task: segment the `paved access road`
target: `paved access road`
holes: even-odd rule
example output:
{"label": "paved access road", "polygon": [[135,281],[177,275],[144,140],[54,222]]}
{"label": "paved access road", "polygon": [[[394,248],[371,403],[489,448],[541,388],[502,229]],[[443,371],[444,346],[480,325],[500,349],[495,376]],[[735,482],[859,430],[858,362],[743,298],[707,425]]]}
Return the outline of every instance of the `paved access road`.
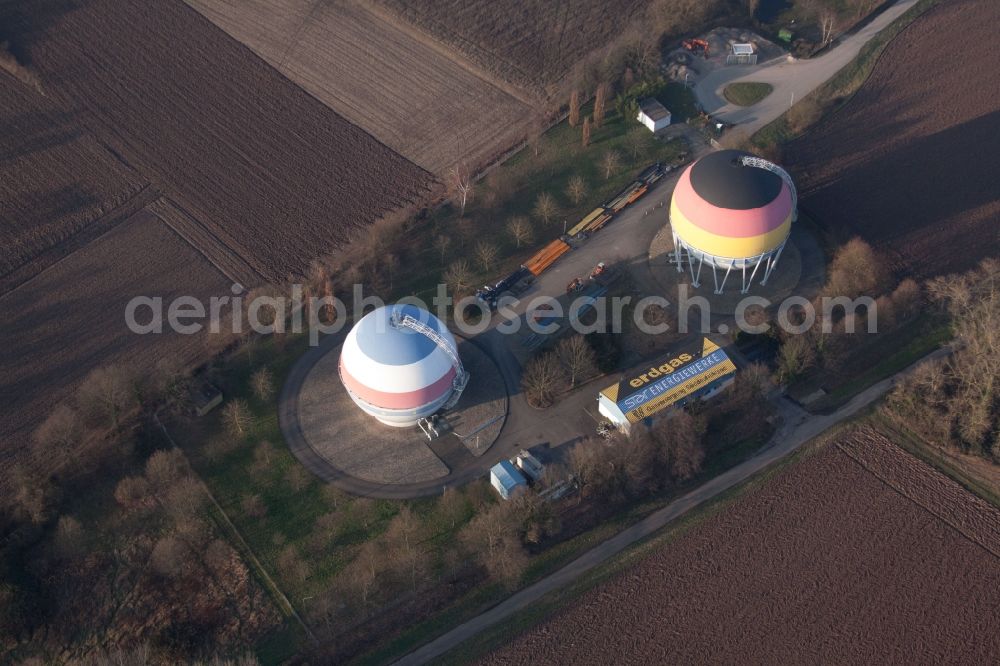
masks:
{"label": "paved access road", "polygon": [[[711,115],[732,124],[741,126],[749,135],[784,114],[793,100],[797,101],[824,83],[857,56],[863,46],[882,30],[914,5],[917,0],[899,0],[859,30],[841,38],[823,54],[815,58],[800,60],[790,60],[784,56],[769,61],[761,65],[720,67],[710,72],[695,84],[694,92],[703,109]],[[736,81],[769,83],[775,90],[755,106],[741,107],[729,104],[721,94],[725,86]]]}
{"label": "paved access road", "polygon": [[[516,593],[499,604],[407,655],[397,662],[397,666],[411,666],[428,663],[488,628],[527,608],[548,593],[564,587],[637,542],[650,536],[694,508],[732,488],[798,449],[807,442],[834,426],[852,417],[890,390],[898,379],[911,371],[911,367],[864,390],[837,411],[828,415],[810,415],[785,397],[776,397],[783,420],[783,425],[765,448],[748,460],[698,487],[590,550],[561,569]],[[950,353],[950,348],[941,348],[922,360],[940,357]]]}

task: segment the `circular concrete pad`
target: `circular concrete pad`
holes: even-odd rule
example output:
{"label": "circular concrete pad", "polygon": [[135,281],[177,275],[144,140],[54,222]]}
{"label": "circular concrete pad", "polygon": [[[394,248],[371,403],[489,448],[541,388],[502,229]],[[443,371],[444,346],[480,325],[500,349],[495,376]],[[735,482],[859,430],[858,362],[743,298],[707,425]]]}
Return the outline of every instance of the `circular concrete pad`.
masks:
{"label": "circular concrete pad", "polygon": [[[766,298],[773,304],[777,304],[789,296],[802,292],[804,271],[810,275],[818,270],[822,276],[823,266],[804,266],[803,253],[799,248],[803,244],[810,245],[816,243],[794,225],[790,238],[786,244],[779,261],[766,285],[761,285],[759,272],[746,294],[740,293],[742,278],[741,272],[733,271],[726,282],[724,293],[715,295],[713,277],[710,267],[704,266],[701,271],[699,288],[691,287],[691,276],[687,262],[683,263],[684,272],[678,272],[675,264],[670,261],[669,254],[674,250],[670,226],[666,225],[653,240],[649,253],[649,265],[654,277],[665,291],[665,296],[673,302],[677,302],[679,285],[686,285],[688,299],[697,296],[704,297],[709,302],[712,315],[733,315],[740,302],[747,296],[758,296]],[[723,277],[720,270],[719,280]]]}
{"label": "circular concrete pad", "polygon": [[505,421],[508,405],[507,391],[497,366],[488,355],[471,342],[457,337],[459,354],[471,378],[458,404],[446,413],[439,427],[441,436],[430,442],[417,426],[398,428],[384,425],[355,406],[340,380],[338,372],[340,345],[332,346],[309,368],[298,392],[295,416],[299,430],[308,447],[332,467],[351,477],[372,483],[386,485],[409,485],[438,480],[446,484],[449,476],[460,471],[488,449],[498,437]]}

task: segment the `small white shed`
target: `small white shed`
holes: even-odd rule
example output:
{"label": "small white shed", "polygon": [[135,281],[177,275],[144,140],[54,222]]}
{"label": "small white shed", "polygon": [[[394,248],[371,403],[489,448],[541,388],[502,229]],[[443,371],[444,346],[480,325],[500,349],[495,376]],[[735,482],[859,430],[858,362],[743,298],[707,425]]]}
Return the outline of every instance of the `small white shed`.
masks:
{"label": "small white shed", "polygon": [[671,113],[657,100],[653,98],[644,98],[639,101],[639,112],[637,117],[638,121],[654,133],[658,132],[670,125],[671,121]]}

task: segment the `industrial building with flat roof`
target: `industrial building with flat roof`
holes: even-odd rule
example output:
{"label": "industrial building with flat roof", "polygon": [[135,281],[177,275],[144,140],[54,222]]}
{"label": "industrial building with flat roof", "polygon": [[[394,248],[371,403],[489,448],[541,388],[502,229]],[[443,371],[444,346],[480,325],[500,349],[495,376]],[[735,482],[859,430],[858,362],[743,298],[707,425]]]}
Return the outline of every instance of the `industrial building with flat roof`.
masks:
{"label": "industrial building with flat roof", "polygon": [[620,381],[600,392],[598,398],[598,411],[618,428],[627,432],[634,423],[651,420],[654,415],[674,405],[682,405],[694,398],[706,398],[731,383],[735,375],[736,367],[725,351],[706,337],[699,346],[677,351],[625,374]]}

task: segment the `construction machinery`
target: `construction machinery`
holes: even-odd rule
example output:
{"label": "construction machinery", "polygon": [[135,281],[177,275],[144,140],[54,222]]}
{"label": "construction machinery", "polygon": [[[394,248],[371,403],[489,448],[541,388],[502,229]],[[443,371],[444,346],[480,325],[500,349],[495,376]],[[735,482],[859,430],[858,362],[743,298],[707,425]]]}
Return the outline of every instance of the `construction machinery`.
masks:
{"label": "construction machinery", "polygon": [[496,309],[499,298],[506,293],[512,296],[518,296],[528,289],[534,278],[528,269],[523,266],[493,285],[485,285],[475,293],[477,299],[492,309]]}
{"label": "construction machinery", "polygon": [[694,54],[701,54],[706,59],[708,59],[710,50],[709,44],[705,39],[694,38],[681,41],[683,48]]}

